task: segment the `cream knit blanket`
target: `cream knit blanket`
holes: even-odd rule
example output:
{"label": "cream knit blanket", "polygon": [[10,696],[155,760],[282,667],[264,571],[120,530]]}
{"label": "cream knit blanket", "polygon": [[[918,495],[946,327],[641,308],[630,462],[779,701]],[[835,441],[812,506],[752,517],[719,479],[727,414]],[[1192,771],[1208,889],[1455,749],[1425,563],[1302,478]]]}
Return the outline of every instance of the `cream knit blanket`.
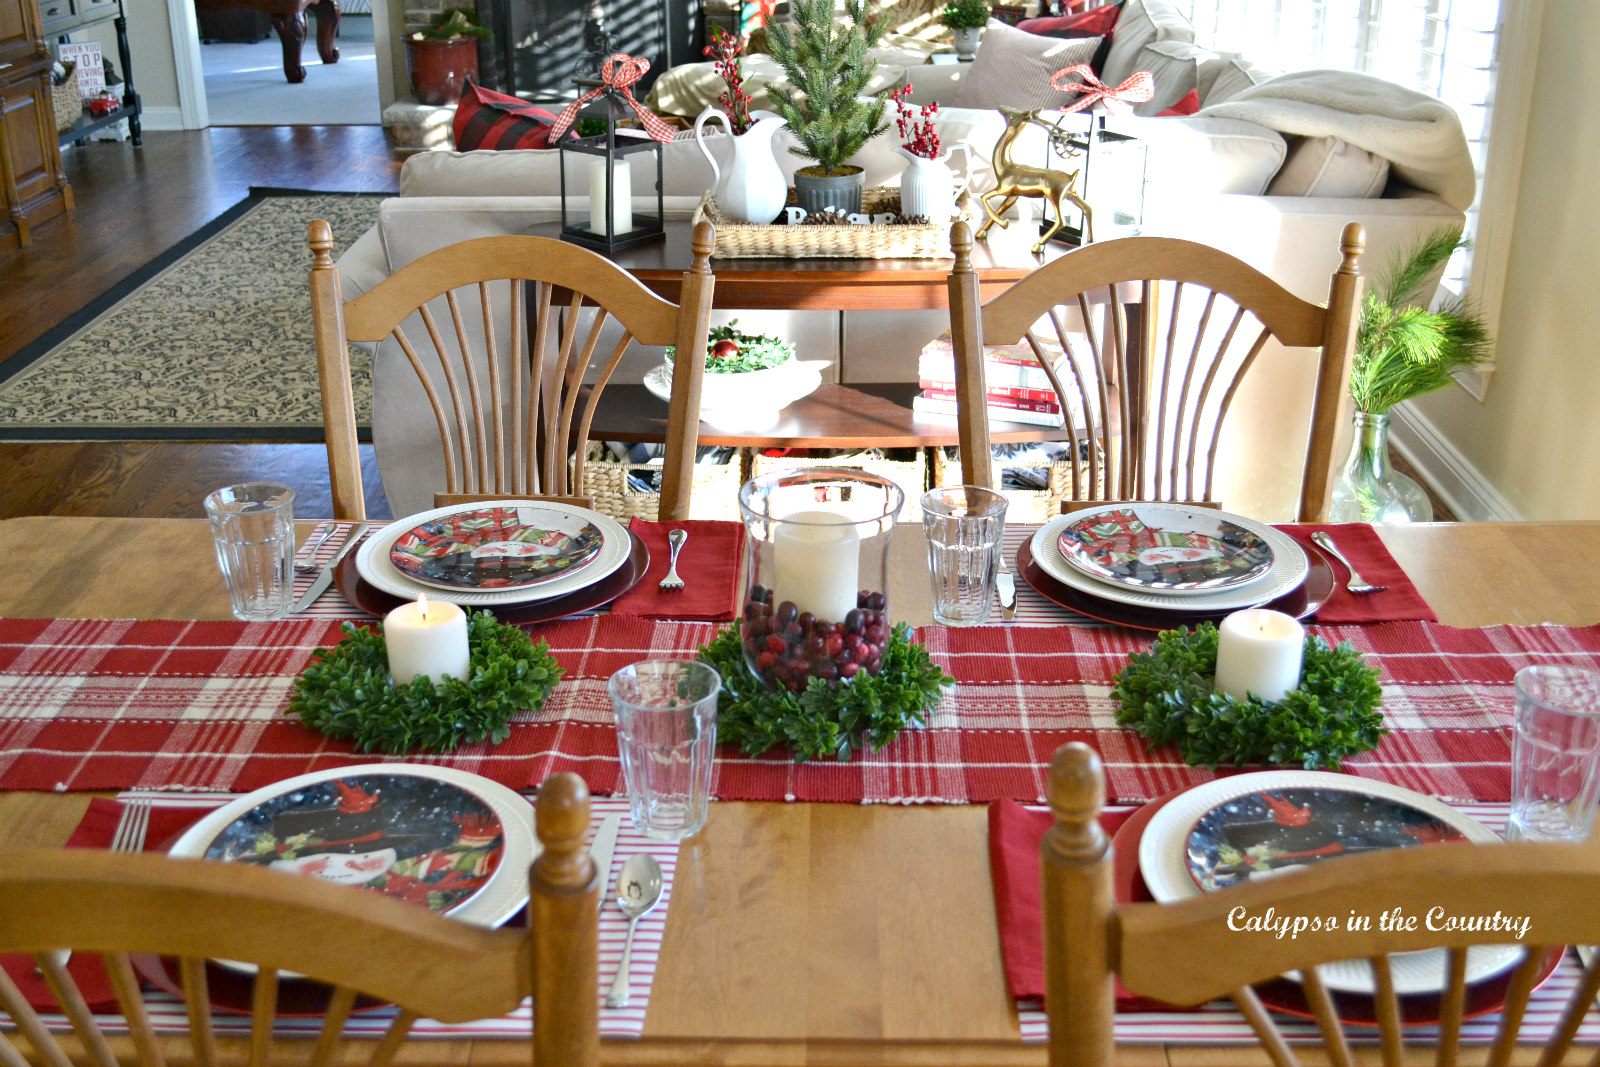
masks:
{"label": "cream knit blanket", "polygon": [[1435,98],[1370,75],[1350,71],[1312,70],[1282,75],[1245,90],[1226,101],[1200,110],[1199,115],[1244,119],[1288,135],[1311,137],[1332,136],[1391,161],[1391,172],[1412,186],[1434,193],[1451,206],[1464,211],[1473,202],[1476,186],[1474,167],[1459,117],[1450,106]]}

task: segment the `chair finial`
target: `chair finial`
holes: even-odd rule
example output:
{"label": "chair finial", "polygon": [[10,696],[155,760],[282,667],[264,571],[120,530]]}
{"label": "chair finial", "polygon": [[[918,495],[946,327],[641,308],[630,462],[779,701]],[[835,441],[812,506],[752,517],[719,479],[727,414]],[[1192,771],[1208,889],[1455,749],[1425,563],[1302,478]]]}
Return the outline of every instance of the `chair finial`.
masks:
{"label": "chair finial", "polygon": [[545,849],[540,861],[548,883],[558,886],[586,886],[589,877],[588,852],[582,843],[590,823],[590,795],[586,783],[576,774],[564,772],[549,777],[541,786],[536,806],[537,834]]}
{"label": "chair finial", "polygon": [[1047,790],[1049,803],[1055,820],[1054,831],[1046,836],[1046,843],[1066,859],[1096,860],[1107,848],[1107,840],[1098,822],[1105,795],[1102,761],[1092,748],[1081,742],[1070,742],[1057,749],[1051,761]]}
{"label": "chair finial", "polygon": [[1343,228],[1341,239],[1342,261],[1337,273],[1346,274],[1357,274],[1357,261],[1365,250],[1365,232],[1362,224],[1352,221]]}
{"label": "chair finial", "polygon": [[690,246],[694,256],[691,272],[702,274],[711,274],[709,260],[715,248],[715,227],[708,221],[702,221],[693,228]]}
{"label": "chair finial", "polygon": [[973,246],[973,239],[970,224],[963,220],[958,220],[953,224],[951,232],[951,245],[955,260],[954,270],[963,274],[972,271],[970,256]]}
{"label": "chair finial", "polygon": [[313,270],[331,270],[335,266],[331,254],[333,243],[330,226],[326,220],[316,219],[309,224],[307,237],[309,245],[314,254]]}

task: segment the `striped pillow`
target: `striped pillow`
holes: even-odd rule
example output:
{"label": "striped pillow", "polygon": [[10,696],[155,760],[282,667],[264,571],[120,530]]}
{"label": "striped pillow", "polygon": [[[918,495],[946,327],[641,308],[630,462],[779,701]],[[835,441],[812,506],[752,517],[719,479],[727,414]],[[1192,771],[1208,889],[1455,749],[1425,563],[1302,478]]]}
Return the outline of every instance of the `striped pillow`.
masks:
{"label": "striped pillow", "polygon": [[478,87],[468,79],[452,124],[456,151],[534,149],[547,149],[550,129],[556,118],[553,113],[515,97]]}

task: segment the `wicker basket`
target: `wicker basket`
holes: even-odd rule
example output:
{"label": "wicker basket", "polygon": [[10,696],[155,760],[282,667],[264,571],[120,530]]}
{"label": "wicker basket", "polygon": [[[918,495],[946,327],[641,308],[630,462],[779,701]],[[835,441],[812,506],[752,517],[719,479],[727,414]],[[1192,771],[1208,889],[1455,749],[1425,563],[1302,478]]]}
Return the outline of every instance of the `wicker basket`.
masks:
{"label": "wicker basket", "polygon": [[[660,475],[661,462],[638,464],[599,459],[600,445],[591,443],[584,474],[583,494],[592,497],[597,511],[623,522],[634,516],[655,522],[659,514],[660,495],[658,491],[638,489],[630,481],[630,474],[636,473]],[[729,464],[696,464],[691,492],[691,517],[697,519],[738,519],[737,495],[740,484],[740,465],[736,458]]]}
{"label": "wicker basket", "polygon": [[[1017,458],[996,458],[993,462],[993,486],[1003,485],[1003,471],[1008,468],[1044,469],[1048,483],[1044,489],[1017,489],[1003,488],[999,490],[1009,501],[1006,517],[1007,523],[1039,525],[1060,514],[1062,504],[1074,498],[1071,463],[1065,460],[1047,463],[1030,463]],[[959,459],[945,455],[943,450],[934,449],[934,484],[938,486],[960,485],[963,480]],[[1087,485],[1089,471],[1087,462],[1079,464],[1080,486]]]}
{"label": "wicker basket", "polygon": [[[695,212],[694,221],[708,220],[716,227],[715,256],[723,258],[856,258],[863,259],[950,258],[949,225],[934,224],[788,225],[740,223],[725,217],[708,192]],[[869,187],[863,191],[862,213],[870,214],[899,209],[899,190],[886,187]]]}
{"label": "wicker basket", "polygon": [[875,450],[828,457],[755,456],[753,476],[759,476],[781,470],[816,467],[831,467],[857,469],[886,478],[900,487],[906,497],[898,518],[899,523],[921,523],[920,500],[929,487],[928,450],[918,450],[915,458],[907,461],[887,459]]}
{"label": "wicker basket", "polygon": [[57,132],[63,132],[72,127],[82,116],[83,102],[80,92],[77,65],[69,62],[66,66],[68,72],[66,80],[60,84],[52,85],[52,102]]}

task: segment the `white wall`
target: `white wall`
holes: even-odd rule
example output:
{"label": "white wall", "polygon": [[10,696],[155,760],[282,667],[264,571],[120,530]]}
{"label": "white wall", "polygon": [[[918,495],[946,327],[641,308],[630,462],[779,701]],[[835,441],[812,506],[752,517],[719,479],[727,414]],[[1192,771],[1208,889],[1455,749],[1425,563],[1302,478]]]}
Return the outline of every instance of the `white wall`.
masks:
{"label": "white wall", "polygon": [[1466,478],[1467,517],[1477,517],[1470,497],[1500,501],[1499,517],[1538,519],[1600,519],[1600,202],[1594,177],[1600,173],[1600,4],[1590,0],[1546,0],[1535,85],[1497,345],[1496,366],[1483,403],[1456,387],[1412,403],[1409,416],[1420,416],[1458,469],[1453,473],[1420,456],[1431,482],[1437,472],[1446,483]]}

